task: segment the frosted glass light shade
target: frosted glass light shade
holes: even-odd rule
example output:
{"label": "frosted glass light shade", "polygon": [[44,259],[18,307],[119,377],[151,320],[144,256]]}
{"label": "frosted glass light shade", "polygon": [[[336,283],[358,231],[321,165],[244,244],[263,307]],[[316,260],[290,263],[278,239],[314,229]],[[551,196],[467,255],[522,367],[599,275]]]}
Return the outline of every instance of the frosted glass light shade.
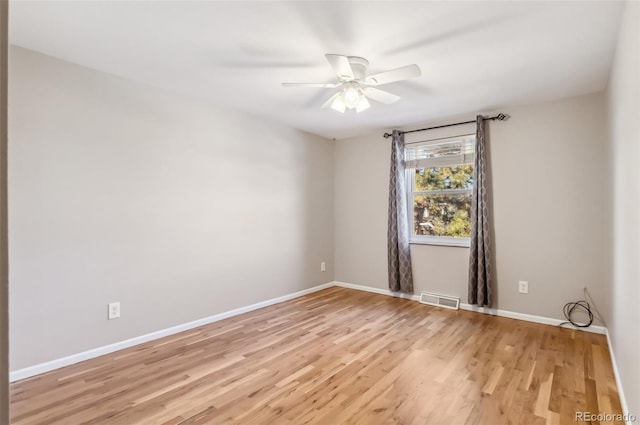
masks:
{"label": "frosted glass light shade", "polygon": [[370,103],[369,102],[365,96],[361,94],[360,97],[360,98],[356,106],[356,111],[359,112],[363,111],[369,108],[370,107]]}
{"label": "frosted glass light shade", "polygon": [[335,98],[331,105],[331,108],[336,111],[342,113],[346,112],[345,111],[346,107],[344,99],[344,95],[342,92],[340,95]]}
{"label": "frosted glass light shade", "polygon": [[347,108],[352,109],[356,107],[358,103],[361,96],[358,89],[356,85],[348,85],[344,91],[344,103]]}

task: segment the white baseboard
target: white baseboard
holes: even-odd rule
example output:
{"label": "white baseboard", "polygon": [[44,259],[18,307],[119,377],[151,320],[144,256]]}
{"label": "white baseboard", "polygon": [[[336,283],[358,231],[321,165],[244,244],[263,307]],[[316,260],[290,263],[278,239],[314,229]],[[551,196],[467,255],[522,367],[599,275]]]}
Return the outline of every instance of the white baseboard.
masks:
{"label": "white baseboard", "polygon": [[324,284],[250,305],[214,315],[190,322],[111,344],[50,361],[10,372],[9,376],[10,382],[14,382],[93,358],[161,338],[235,316],[296,298],[334,286],[334,282]]}
{"label": "white baseboard", "polygon": [[[509,318],[531,322],[557,326],[564,322],[563,320],[521,313],[498,309],[486,308],[464,303],[460,303],[460,309]],[[411,294],[398,293],[383,289],[336,281],[333,283],[337,286],[385,295],[414,300],[419,301],[419,295]],[[566,328],[601,334],[606,334],[606,327],[598,326],[593,325],[587,328],[574,327],[566,324]]]}
{"label": "white baseboard", "polygon": [[398,292],[393,292],[389,290],[348,283],[345,282],[333,281],[334,286],[363,291],[384,295],[391,296],[399,298],[408,299],[418,301],[420,296],[413,294],[409,294]]}
{"label": "white baseboard", "polygon": [[[565,322],[564,320],[522,313],[514,312],[506,310],[486,308],[465,303],[461,303],[460,308],[464,310],[479,312],[492,315],[520,320],[549,325],[557,326]],[[606,334],[606,328],[602,326],[594,325],[584,328],[574,326],[570,324],[566,324],[562,326],[567,329],[571,329],[600,334]]]}
{"label": "white baseboard", "polygon": [[[612,344],[609,333],[607,328],[606,335],[607,341],[611,360],[619,397],[623,414],[629,415],[629,411],[625,395],[623,389],[618,368],[615,357]],[[626,424],[631,425],[631,421],[627,419]]]}

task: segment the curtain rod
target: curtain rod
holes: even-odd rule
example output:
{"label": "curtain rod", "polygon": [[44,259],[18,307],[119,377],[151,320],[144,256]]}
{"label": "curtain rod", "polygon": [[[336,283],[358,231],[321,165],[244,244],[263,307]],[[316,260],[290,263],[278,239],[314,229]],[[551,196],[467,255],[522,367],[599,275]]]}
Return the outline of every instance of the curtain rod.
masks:
{"label": "curtain rod", "polygon": [[[410,133],[436,129],[454,126],[467,124],[476,123],[476,119],[471,121],[468,121],[449,124],[420,129],[413,130],[407,131],[400,131],[399,134],[406,134]],[[493,121],[494,120],[503,121],[508,119],[509,117],[508,115],[501,113],[497,115],[492,117],[484,117],[483,116],[484,120],[489,120]],[[389,133],[384,133],[383,136],[384,138],[388,138],[393,135]]]}

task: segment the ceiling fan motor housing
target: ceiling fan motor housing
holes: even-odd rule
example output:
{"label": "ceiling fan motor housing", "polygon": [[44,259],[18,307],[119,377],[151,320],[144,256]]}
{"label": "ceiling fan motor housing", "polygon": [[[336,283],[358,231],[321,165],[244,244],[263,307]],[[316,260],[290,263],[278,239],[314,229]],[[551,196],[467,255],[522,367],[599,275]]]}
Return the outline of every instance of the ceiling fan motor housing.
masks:
{"label": "ceiling fan motor housing", "polygon": [[348,59],[350,65],[354,76],[354,80],[364,80],[369,64],[367,60],[361,57],[349,56]]}

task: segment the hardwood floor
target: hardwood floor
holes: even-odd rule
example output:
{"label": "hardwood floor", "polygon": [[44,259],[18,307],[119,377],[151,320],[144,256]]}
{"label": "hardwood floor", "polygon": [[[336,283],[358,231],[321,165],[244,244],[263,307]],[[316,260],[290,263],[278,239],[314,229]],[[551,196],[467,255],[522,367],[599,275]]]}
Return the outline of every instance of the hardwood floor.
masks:
{"label": "hardwood floor", "polygon": [[574,424],[575,412],[622,413],[604,336],[476,313],[435,308],[411,301],[342,288],[329,289],[14,383],[11,387],[12,424],[124,424],[175,425],[198,424],[287,425],[391,424],[414,425],[437,424]]}

